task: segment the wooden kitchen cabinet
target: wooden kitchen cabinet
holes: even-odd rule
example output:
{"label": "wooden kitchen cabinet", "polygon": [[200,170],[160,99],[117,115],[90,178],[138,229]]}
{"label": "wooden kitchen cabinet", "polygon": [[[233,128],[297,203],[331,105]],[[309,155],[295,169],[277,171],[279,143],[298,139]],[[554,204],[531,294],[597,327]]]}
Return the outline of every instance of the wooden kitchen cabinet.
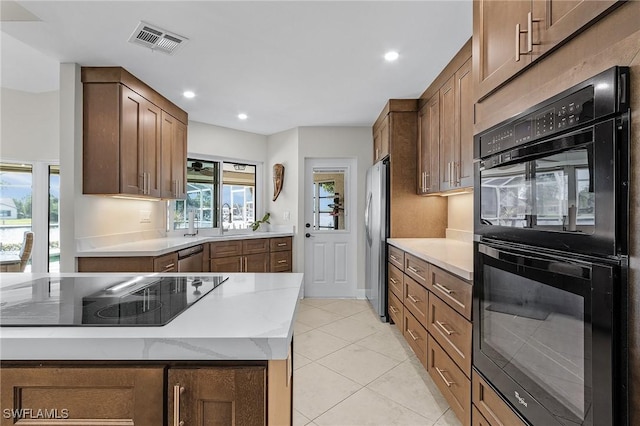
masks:
{"label": "wooden kitchen cabinet", "polygon": [[184,197],[184,182],[186,175],[186,138],[187,114],[141,81],[120,67],[82,67],[83,95],[83,194],[139,196],[154,198],[175,198]]}
{"label": "wooden kitchen cabinet", "polygon": [[161,140],[162,152],[162,198],[177,199],[181,199],[186,197],[186,169],[187,135],[187,126],[163,110],[162,115],[162,136]]}
{"label": "wooden kitchen cabinet", "polygon": [[161,272],[166,273],[177,272],[178,258],[178,252],[174,252],[165,255],[154,258],[153,262],[154,266],[154,272]]}
{"label": "wooden kitchen cabinet", "polygon": [[547,0],[513,1],[478,0],[473,2],[473,69],[476,101],[481,100],[542,56],[548,53],[616,5],[623,2],[612,0],[601,1],[579,0]]}
{"label": "wooden kitchen cabinet", "polygon": [[525,424],[520,418],[491,386],[474,370],[472,373],[472,401],[474,409],[482,416],[482,420],[491,426],[525,426]]}
{"label": "wooden kitchen cabinet", "polygon": [[440,156],[439,144],[440,140],[440,110],[439,93],[427,101],[426,105],[423,106],[419,113],[418,168],[418,193],[422,195],[439,192],[440,188],[439,184]]}
{"label": "wooden kitchen cabinet", "polygon": [[376,126],[374,126],[374,133],[373,137],[374,141],[374,156],[373,154],[374,163],[381,160],[389,154],[389,117],[387,116]]}
{"label": "wooden kitchen cabinet", "polygon": [[[162,425],[164,406],[164,370],[161,366],[145,367],[36,367],[8,367],[3,365],[0,371],[0,397],[3,409],[32,409],[32,416],[37,416],[37,410],[48,410],[50,416],[58,419],[47,422],[40,416],[38,424],[67,424],[64,419],[71,419],[75,424],[96,425],[112,424],[149,425]],[[0,419],[0,426],[29,423],[29,416],[19,421],[15,417],[3,415]]]}
{"label": "wooden kitchen cabinet", "polygon": [[237,240],[209,243],[210,257],[210,272],[292,272],[292,238],[288,237]]}
{"label": "wooden kitchen cabinet", "polygon": [[78,272],[177,272],[177,264],[178,260],[177,251],[159,256],[138,256],[116,257],[80,257],[77,259],[78,263]]}
{"label": "wooden kitchen cabinet", "polygon": [[214,424],[219,425],[238,425],[257,426],[266,424],[266,369],[263,365],[254,367],[210,367],[196,368],[192,367],[184,368],[173,367],[168,370],[168,386],[167,390],[168,400],[167,417],[172,424],[176,425],[181,423],[202,426]]}

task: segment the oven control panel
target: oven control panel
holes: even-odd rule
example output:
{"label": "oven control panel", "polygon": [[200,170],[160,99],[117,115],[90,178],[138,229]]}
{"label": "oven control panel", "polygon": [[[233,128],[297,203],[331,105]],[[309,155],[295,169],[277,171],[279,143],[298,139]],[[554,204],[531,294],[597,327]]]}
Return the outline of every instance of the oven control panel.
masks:
{"label": "oven control panel", "polygon": [[594,86],[588,86],[560,100],[559,100],[527,114],[515,120],[491,130],[480,136],[480,158],[523,144],[550,136],[578,126],[594,119]]}

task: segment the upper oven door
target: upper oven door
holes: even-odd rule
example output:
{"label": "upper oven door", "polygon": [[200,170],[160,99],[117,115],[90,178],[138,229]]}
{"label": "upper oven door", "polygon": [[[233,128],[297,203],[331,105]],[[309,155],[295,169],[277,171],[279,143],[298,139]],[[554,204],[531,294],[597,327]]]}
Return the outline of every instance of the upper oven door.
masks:
{"label": "upper oven door", "polygon": [[599,426],[613,425],[611,397],[613,385],[612,322],[614,284],[617,274],[616,265],[605,265],[559,257],[539,252],[530,247],[518,247],[495,243],[476,243],[475,248],[473,364],[531,424],[548,426],[571,425]]}
{"label": "upper oven door", "polygon": [[625,235],[615,230],[627,223],[621,215],[626,215],[626,158],[620,159],[618,141],[623,130],[614,118],[606,121],[559,136],[529,145],[525,145],[484,159],[476,163],[475,178],[475,233],[485,237],[592,255],[613,256],[626,252],[625,239],[616,240],[616,235]]}

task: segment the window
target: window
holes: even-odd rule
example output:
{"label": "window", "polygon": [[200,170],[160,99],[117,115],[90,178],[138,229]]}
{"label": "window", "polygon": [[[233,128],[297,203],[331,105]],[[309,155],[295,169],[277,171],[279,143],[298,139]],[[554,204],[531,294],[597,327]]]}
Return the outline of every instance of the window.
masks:
{"label": "window", "polygon": [[175,200],[169,212],[169,228],[174,230],[187,229],[189,212],[194,211],[194,225],[197,229],[218,228],[222,226],[224,230],[239,229],[247,229],[255,220],[256,165],[189,158],[187,162],[187,198],[183,200]]}
{"label": "window", "polygon": [[[32,202],[33,168],[31,164],[22,164],[0,163],[0,208],[2,212],[0,222],[0,251],[9,254],[19,254],[23,241],[25,232],[32,230]],[[27,265],[28,271],[31,265]]]}
{"label": "window", "polygon": [[57,165],[51,165],[49,168],[49,192],[48,221],[49,229],[48,252],[48,272],[59,272],[60,268],[60,243],[59,220],[59,208],[60,186],[60,167]]}

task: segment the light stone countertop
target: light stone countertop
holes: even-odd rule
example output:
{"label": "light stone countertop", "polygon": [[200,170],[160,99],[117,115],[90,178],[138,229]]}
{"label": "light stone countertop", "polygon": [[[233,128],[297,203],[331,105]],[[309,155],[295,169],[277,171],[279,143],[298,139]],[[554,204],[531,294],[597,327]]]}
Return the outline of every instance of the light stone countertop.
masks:
{"label": "light stone countertop", "polygon": [[203,243],[244,239],[248,239],[271,238],[293,236],[293,232],[254,232],[243,234],[227,234],[220,236],[169,237],[163,238],[146,239],[114,245],[76,251],[76,257],[117,257],[140,256],[159,256],[168,253],[197,245]]}
{"label": "light stone countertop", "polygon": [[[257,360],[286,359],[292,338],[298,303],[301,294],[303,274],[296,273],[228,274],[212,274],[229,276],[228,280],[207,294],[164,326],[66,326],[0,327],[0,359],[5,360]],[[0,301],[10,303],[8,290],[23,287],[24,291],[37,293],[31,286],[31,280],[47,276],[64,277],[98,276],[106,279],[127,277],[131,278],[132,274],[4,274],[0,278]],[[61,316],[64,309],[61,304]]]}
{"label": "light stone countertop", "polygon": [[466,280],[473,281],[473,243],[456,240],[448,238],[388,238],[387,243],[428,262],[452,273]]}

